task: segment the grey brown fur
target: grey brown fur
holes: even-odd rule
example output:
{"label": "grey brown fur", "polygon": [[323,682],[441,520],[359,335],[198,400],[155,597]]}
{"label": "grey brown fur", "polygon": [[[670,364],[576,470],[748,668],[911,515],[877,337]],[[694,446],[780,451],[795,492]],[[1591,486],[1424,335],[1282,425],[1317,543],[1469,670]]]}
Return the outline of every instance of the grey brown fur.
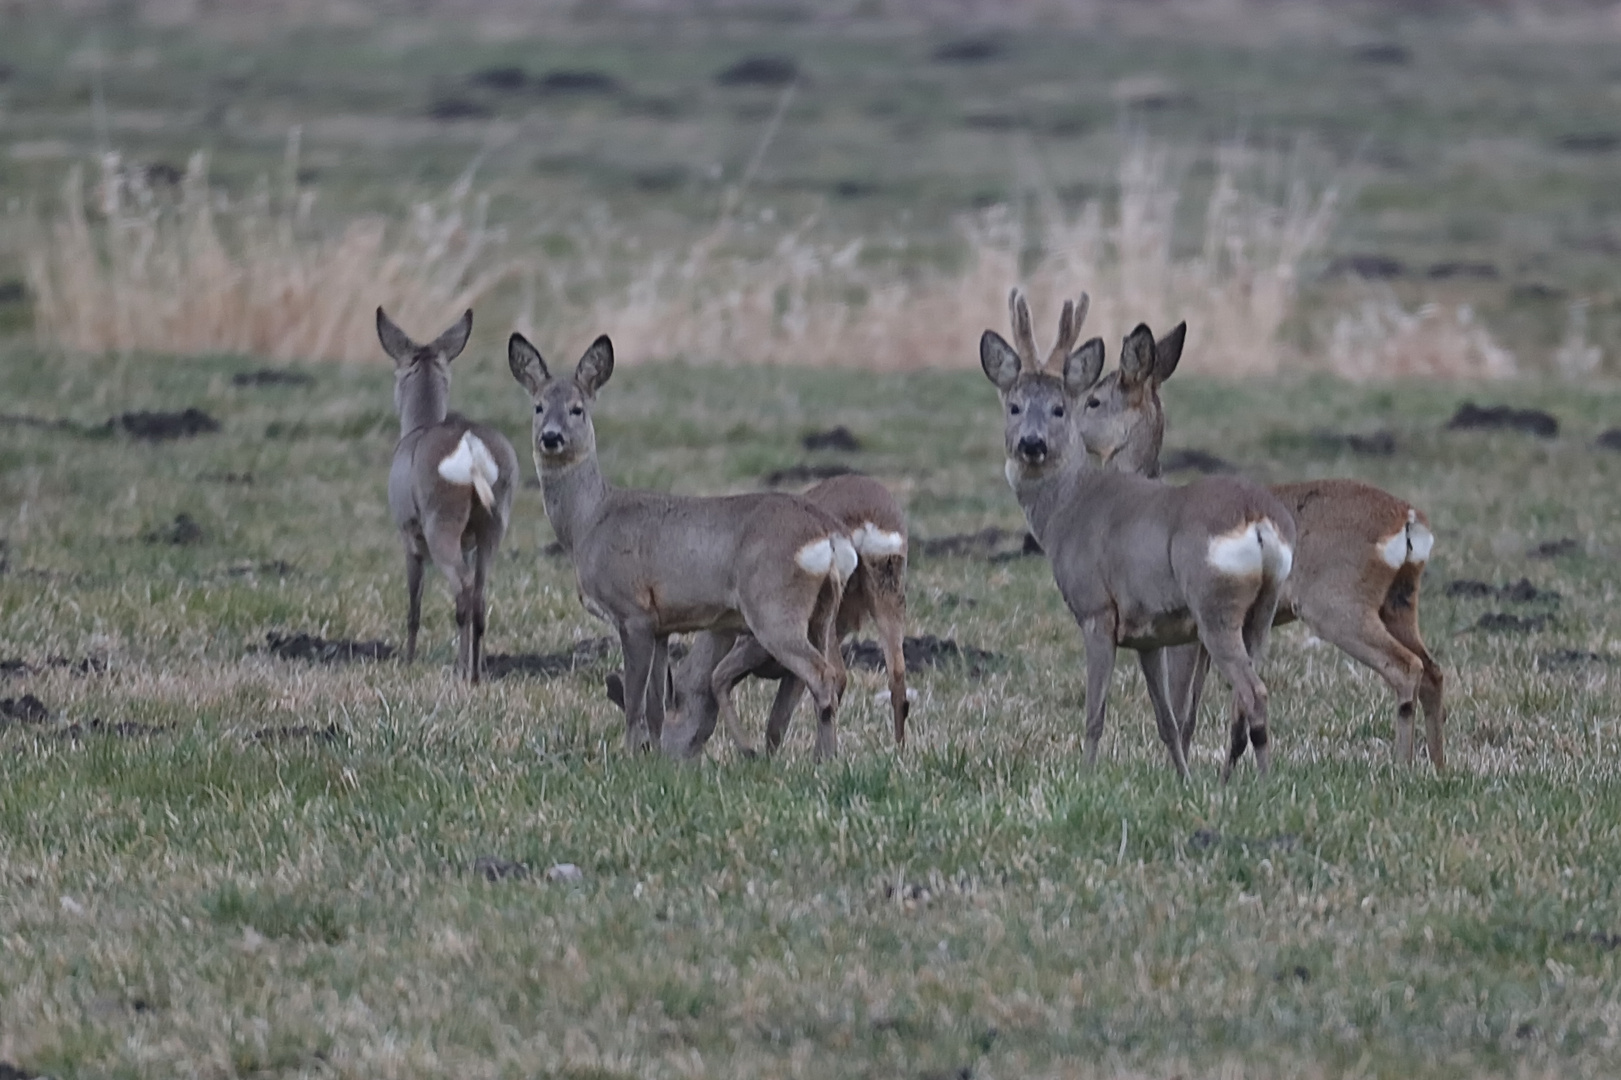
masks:
{"label": "grey brown fur", "polygon": [[[668,635],[696,631],[749,632],[773,659],[806,683],[818,710],[817,756],[836,753],[835,713],[846,679],[833,629],[844,582],[836,559],[816,573],[795,560],[806,548],[848,543],[838,523],[799,497],[774,493],[705,498],[612,488],[601,475],[591,414],[597,393],[612,375],[613,347],[606,335],[595,340],[569,377],[552,377],[539,353],[521,334],[509,340],[509,364],[515,379],[529,392],[534,407],[533,449],[548,518],[573,563],[582,600],[589,611],[611,623],[620,637],[625,663],[626,738],[630,748],[644,748],[662,737]],[[725,658],[713,675],[721,715],[736,725]]]}
{"label": "grey brown fur", "polygon": [[[875,624],[886,666],[895,744],[904,747],[908,705],[903,648],[905,623],[906,517],[891,493],[879,481],[856,473],[823,481],[805,492],[804,498],[832,515],[851,535],[870,526],[902,538],[901,550],[892,554],[861,552],[858,566],[845,588],[834,627],[838,641],[860,629],[869,619]],[[779,749],[805,685],[769,656],[748,636],[711,631],[697,636],[692,647],[673,672],[671,692],[681,721],[666,728],[662,746],[671,756],[690,757],[699,754],[715,729],[719,707],[713,684],[714,670],[734,647],[742,649],[732,670],[750,664],[737,678],[752,677],[781,680],[768,720],[765,743],[768,754]],[[609,696],[623,707],[623,691],[617,675],[609,678]],[[746,754],[753,750],[736,730],[732,738]]]}
{"label": "grey brown fur", "polygon": [[[393,455],[388,484],[388,505],[405,547],[409,610],[406,663],[414,659],[419,628],[424,564],[430,557],[452,585],[458,630],[457,671],[476,684],[483,670],[487,575],[510,518],[518,459],[509,441],[497,430],[448,411],[450,364],[466,346],[472,323],[472,311],[428,345],[417,345],[378,307],[376,317],[379,341],[395,363],[395,406],[401,422],[401,436]],[[453,455],[469,432],[483,447],[499,473],[491,482],[454,484],[440,474],[440,464]]]}
{"label": "grey brown fur", "polygon": [[[1419,592],[1428,554],[1428,518],[1410,503],[1369,484],[1347,479],[1326,479],[1271,486],[1271,490],[1290,512],[1298,532],[1294,566],[1281,596],[1274,625],[1302,620],[1319,636],[1381,675],[1397,697],[1395,758],[1406,765],[1414,761],[1414,698],[1423,710],[1429,759],[1437,770],[1445,768],[1443,674],[1421,638],[1418,619]],[[1156,366],[1144,377],[1133,379],[1120,370],[1107,375],[1090,393],[1099,406],[1087,410],[1083,440],[1113,470],[1157,477],[1166,421],[1158,387],[1175,371],[1184,341],[1185,323],[1156,344]],[[1169,662],[1172,697],[1176,702],[1185,746],[1191,742],[1207,659],[1196,646],[1176,650]],[[1407,556],[1394,567],[1381,552],[1394,539]]]}
{"label": "grey brown fur", "polygon": [[[1210,477],[1179,489],[1156,480],[1098,469],[1087,455],[1076,420],[1104,366],[1103,344],[1096,337],[1071,353],[1081,322],[1072,317],[1062,321],[1059,345],[1045,370],[1038,364],[1024,299],[1017,292],[1010,298],[1017,349],[988,329],[979,343],[982,368],[999,391],[1005,414],[1006,471],[1029,525],[1050,560],[1059,589],[1082,630],[1087,654],[1086,758],[1094,763],[1104,723],[1106,695],[1117,646],[1136,650],[1148,684],[1160,736],[1179,775],[1187,775],[1186,752],[1166,681],[1165,648],[1200,640],[1241,703],[1222,777],[1253,742],[1260,771],[1268,768],[1267,692],[1256,669],[1284,582],[1295,529],[1287,511],[1265,488],[1235,477]],[[1255,543],[1253,572],[1226,572],[1212,564],[1213,538]],[[1121,366],[1134,370],[1153,367],[1155,355],[1152,333],[1141,325],[1123,342]]]}

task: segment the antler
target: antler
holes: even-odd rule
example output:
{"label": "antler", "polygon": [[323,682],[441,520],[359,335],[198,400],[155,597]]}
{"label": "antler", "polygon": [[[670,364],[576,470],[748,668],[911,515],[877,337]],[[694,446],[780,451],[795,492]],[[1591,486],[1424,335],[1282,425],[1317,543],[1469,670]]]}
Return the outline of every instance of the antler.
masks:
{"label": "antler", "polygon": [[1015,348],[1024,367],[1028,370],[1035,370],[1037,352],[1033,334],[1031,317],[1026,300],[1021,290],[1016,287],[1010,291],[1008,302]]}
{"label": "antler", "polygon": [[1065,362],[1077,342],[1089,308],[1089,295],[1083,292],[1077,303],[1066,300],[1060,317],[1058,337],[1046,365],[1047,370],[1061,374]]}

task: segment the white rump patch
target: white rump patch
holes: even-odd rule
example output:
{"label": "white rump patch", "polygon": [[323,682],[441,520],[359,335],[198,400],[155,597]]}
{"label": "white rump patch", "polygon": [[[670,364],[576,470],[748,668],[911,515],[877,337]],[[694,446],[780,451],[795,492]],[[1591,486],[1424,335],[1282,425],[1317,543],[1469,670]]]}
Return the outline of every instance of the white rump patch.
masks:
{"label": "white rump patch", "polygon": [[857,550],[848,538],[842,535],[836,535],[830,538],[833,546],[834,562],[840,581],[848,580],[855,570],[859,562]]}
{"label": "white rump patch", "polygon": [[1262,573],[1264,565],[1263,550],[1257,523],[1251,521],[1228,533],[1212,536],[1208,545],[1207,561],[1219,573],[1229,576],[1254,576]]}
{"label": "white rump patch", "polygon": [[1407,559],[1409,546],[1408,531],[1409,525],[1403,528],[1379,544],[1380,555],[1385,564],[1393,569],[1400,568]]}
{"label": "white rump patch", "polygon": [[1257,523],[1257,531],[1262,553],[1263,573],[1273,581],[1284,581],[1292,570],[1292,548],[1281,536],[1271,520],[1264,519]]}
{"label": "white rump patch", "polygon": [[461,486],[473,486],[481,503],[488,509],[493,508],[494,500],[493,485],[499,477],[499,469],[486,445],[470,431],[463,434],[455,450],[438,464],[439,475],[447,482]]}
{"label": "white rump patch", "polygon": [[802,570],[816,577],[825,577],[833,567],[835,559],[834,547],[831,538],[824,537],[810,542],[801,547],[795,554],[795,562]]}
{"label": "white rump patch", "polygon": [[867,522],[853,530],[852,539],[857,550],[862,557],[872,559],[888,557],[906,553],[906,539],[901,533],[883,530],[871,522]]}
{"label": "white rump patch", "polygon": [[1408,561],[1418,564],[1427,563],[1434,544],[1434,535],[1427,527],[1415,520],[1407,527],[1408,547]]}

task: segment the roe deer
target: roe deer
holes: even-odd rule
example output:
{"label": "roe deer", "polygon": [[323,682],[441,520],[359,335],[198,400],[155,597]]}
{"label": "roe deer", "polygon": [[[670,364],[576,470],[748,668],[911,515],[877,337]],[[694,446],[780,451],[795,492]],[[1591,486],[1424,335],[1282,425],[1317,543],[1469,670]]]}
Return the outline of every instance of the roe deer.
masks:
{"label": "roe deer", "polygon": [[[1165,648],[1201,641],[1241,704],[1222,774],[1224,782],[1249,743],[1254,744],[1259,772],[1268,770],[1267,691],[1256,670],[1292,558],[1296,531],[1286,509],[1260,486],[1234,477],[1209,477],[1184,487],[1095,467],[1076,432],[1077,419],[1105,364],[1103,342],[1095,337],[1073,352],[1088,302],[1065,303],[1057,342],[1044,367],[1038,362],[1028,307],[1016,288],[1009,299],[1017,350],[991,329],[982,334],[979,357],[985,374],[997,388],[1005,411],[1005,470],[1031,530],[1049,558],[1058,587],[1084,634],[1087,667],[1086,761],[1095,763],[1116,647],[1138,651],[1161,738],[1180,777],[1187,776],[1186,751],[1166,683]],[[1122,364],[1135,368],[1155,363],[1151,330],[1140,324],[1122,343]]]}
{"label": "roe deer", "polygon": [[413,662],[419,629],[424,561],[429,557],[448,579],[455,593],[458,646],[457,671],[476,684],[483,673],[486,612],[485,590],[489,565],[498,549],[510,518],[518,459],[510,442],[497,430],[448,411],[450,364],[466,346],[472,323],[472,310],[430,344],[419,347],[378,307],[376,315],[377,334],[384,349],[395,362],[395,406],[401,422],[401,436],[393,455],[388,487],[388,504],[405,546],[409,606],[406,663]]}
{"label": "roe deer", "polygon": [[[1270,489],[1292,514],[1298,533],[1293,569],[1284,587],[1273,625],[1301,620],[1319,636],[1378,673],[1394,691],[1398,702],[1394,756],[1405,765],[1414,761],[1414,697],[1423,708],[1429,756],[1436,770],[1444,769],[1442,673],[1421,639],[1418,621],[1419,588],[1434,539],[1425,515],[1410,503],[1370,485],[1346,478],[1274,485]],[[1104,378],[1090,393],[1081,423],[1081,438],[1109,469],[1157,478],[1165,424],[1159,388],[1175,370],[1184,344],[1185,324],[1181,324],[1157,344],[1152,369],[1121,369]],[[1184,746],[1191,742],[1207,659],[1192,646],[1172,659],[1171,688],[1181,716]]]}
{"label": "roe deer", "polygon": [[[804,498],[829,513],[847,529],[860,560],[846,587],[834,626],[838,641],[859,629],[870,618],[876,625],[888,675],[888,694],[896,746],[904,746],[909,705],[904,661],[905,579],[908,534],[904,513],[890,492],[877,480],[856,473],[827,479],[804,492]],[[689,757],[700,753],[716,726],[718,703],[712,687],[714,670],[734,646],[749,650],[738,658],[756,661],[742,676],[781,680],[766,729],[766,751],[773,754],[780,746],[805,686],[746,636],[707,631],[698,636],[687,656],[678,663],[672,675],[672,697],[681,722],[666,729],[663,745],[672,756]],[[618,673],[608,676],[608,697],[623,708],[623,688]],[[738,731],[729,733],[745,755],[754,752]]]}
{"label": "roe deer", "polygon": [[[627,746],[639,750],[662,737],[669,634],[709,630],[750,633],[764,651],[806,684],[818,709],[817,758],[836,753],[835,713],[846,679],[833,627],[845,581],[858,563],[855,550],[837,522],[799,497],[770,493],[707,498],[618,489],[608,484],[600,471],[591,408],[615,366],[611,341],[602,335],[587,349],[570,377],[553,378],[535,346],[516,332],[509,340],[509,368],[533,401],[533,452],[548,518],[573,564],[583,605],[617,630],[624,655]],[[731,729],[736,723],[726,659],[712,673],[720,711]]]}

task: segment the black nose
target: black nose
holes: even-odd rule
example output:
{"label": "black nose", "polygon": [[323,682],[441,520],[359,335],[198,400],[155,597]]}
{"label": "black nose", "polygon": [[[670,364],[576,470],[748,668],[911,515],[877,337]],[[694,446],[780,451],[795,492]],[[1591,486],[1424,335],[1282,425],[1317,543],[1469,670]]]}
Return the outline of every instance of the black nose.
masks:
{"label": "black nose", "polygon": [[564,439],[561,433],[553,431],[542,432],[540,437],[540,441],[542,449],[548,451],[556,451],[562,448],[564,443]]}
{"label": "black nose", "polygon": [[1037,436],[1024,436],[1018,442],[1017,449],[1020,456],[1029,462],[1040,463],[1047,455],[1048,449],[1045,440]]}

